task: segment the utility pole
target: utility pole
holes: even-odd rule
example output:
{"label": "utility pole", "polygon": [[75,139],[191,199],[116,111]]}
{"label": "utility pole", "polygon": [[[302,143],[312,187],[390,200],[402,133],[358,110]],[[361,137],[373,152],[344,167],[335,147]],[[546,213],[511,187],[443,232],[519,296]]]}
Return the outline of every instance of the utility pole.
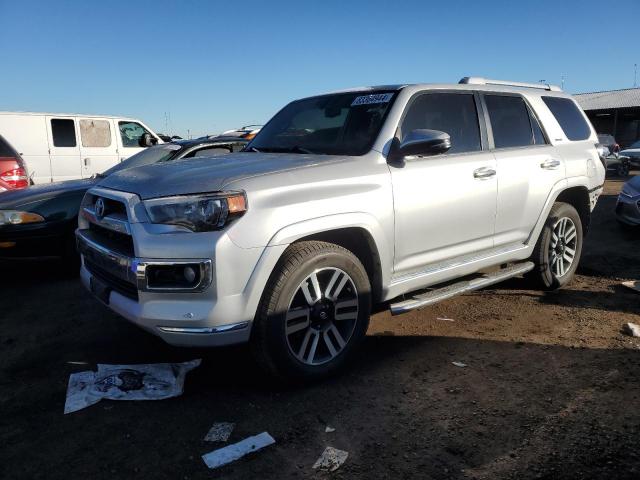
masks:
{"label": "utility pole", "polygon": [[563,74],[561,77],[561,89],[564,90],[565,79],[565,75]]}
{"label": "utility pole", "polygon": [[637,86],[637,63],[635,63],[634,66],[634,88],[638,87]]}

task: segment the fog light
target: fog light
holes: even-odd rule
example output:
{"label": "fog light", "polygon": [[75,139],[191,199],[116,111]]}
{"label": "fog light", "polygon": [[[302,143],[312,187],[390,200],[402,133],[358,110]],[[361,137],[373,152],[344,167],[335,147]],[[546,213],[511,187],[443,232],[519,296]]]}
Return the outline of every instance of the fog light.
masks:
{"label": "fog light", "polygon": [[193,267],[187,265],[184,269],[183,274],[188,283],[191,284],[195,281],[197,274]]}
{"label": "fog light", "polygon": [[147,284],[148,287],[154,289],[190,289],[195,287],[199,284],[201,279],[200,268],[199,264],[191,264],[181,265],[151,265],[146,268]]}

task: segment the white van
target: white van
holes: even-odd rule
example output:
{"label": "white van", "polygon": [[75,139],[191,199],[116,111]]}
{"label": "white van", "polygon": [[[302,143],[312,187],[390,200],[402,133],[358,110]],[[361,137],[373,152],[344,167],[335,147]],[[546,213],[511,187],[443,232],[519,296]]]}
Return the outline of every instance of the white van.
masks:
{"label": "white van", "polygon": [[163,143],[156,133],[142,122],[136,119],[108,116],[19,112],[0,112],[0,133],[18,151],[25,161],[34,183],[42,183],[90,177],[107,169],[130,156],[155,143]]}

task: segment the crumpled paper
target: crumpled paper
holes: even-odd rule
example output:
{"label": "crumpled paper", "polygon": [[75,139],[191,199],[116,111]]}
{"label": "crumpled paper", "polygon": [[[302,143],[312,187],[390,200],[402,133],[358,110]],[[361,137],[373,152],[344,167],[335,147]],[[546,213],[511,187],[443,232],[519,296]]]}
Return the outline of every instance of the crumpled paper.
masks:
{"label": "crumpled paper", "polygon": [[98,402],[102,399],[119,400],[159,400],[178,396],[183,393],[184,380],[188,372],[200,365],[202,360],[198,359],[187,362],[131,365],[117,365],[97,364],[97,372],[87,371],[71,374],[68,385],[67,394],[64,410],[65,415],[85,408]]}
{"label": "crumpled paper", "polygon": [[319,459],[315,463],[312,467],[314,469],[318,469],[332,472],[338,469],[345,462],[348,457],[348,452],[341,450],[335,448],[328,445]]}

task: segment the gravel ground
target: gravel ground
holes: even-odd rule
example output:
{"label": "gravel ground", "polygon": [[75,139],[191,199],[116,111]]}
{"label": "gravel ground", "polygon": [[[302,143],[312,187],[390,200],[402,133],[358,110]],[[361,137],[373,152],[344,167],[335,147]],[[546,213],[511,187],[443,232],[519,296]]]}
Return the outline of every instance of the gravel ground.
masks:
{"label": "gravel ground", "polygon": [[[567,288],[551,294],[529,289],[521,278],[395,318],[384,312],[375,315],[359,359],[343,375],[312,386],[277,388],[257,369],[245,347],[210,350],[175,349],[119,318],[88,296],[76,280],[59,280],[55,263],[4,264],[0,287],[0,478],[90,479],[319,478],[476,478],[481,479],[640,478],[640,340],[621,334],[623,322],[640,323],[640,295],[622,288],[619,281],[640,278],[639,233],[620,228],[611,213],[622,182],[610,180],[598,205],[577,278]],[[183,397],[155,402],[104,402],[69,415],[62,415],[69,373],[93,368],[96,363],[142,363],[203,359],[203,365],[188,374]],[[201,440],[215,421],[236,422],[230,443],[267,430],[278,444],[216,471],[207,470],[199,456],[218,447]],[[328,475],[310,468],[327,445],[348,451],[350,456],[339,470]],[[325,434],[326,424],[336,430]]]}

